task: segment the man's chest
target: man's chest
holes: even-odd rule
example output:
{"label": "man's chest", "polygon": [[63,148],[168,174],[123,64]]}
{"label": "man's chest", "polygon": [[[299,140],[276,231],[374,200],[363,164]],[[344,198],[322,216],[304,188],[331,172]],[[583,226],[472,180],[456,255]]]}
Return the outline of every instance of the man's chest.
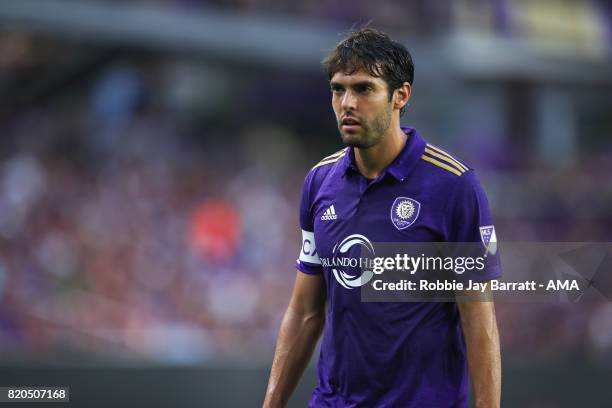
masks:
{"label": "man's chest", "polygon": [[315,239],[319,255],[323,257],[332,257],[342,243],[349,237],[357,235],[363,240],[372,244],[387,242],[428,242],[445,240],[445,232],[444,225],[446,221],[444,200],[433,195],[421,185],[406,183],[391,183],[375,185],[367,187],[349,183],[340,183],[337,185],[320,190],[313,202],[312,213]]}

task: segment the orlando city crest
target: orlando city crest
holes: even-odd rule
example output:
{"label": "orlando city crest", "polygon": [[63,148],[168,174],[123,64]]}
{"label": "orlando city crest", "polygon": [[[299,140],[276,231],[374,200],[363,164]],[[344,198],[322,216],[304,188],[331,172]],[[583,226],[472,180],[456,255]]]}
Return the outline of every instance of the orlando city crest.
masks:
{"label": "orlando city crest", "polygon": [[402,230],[411,226],[417,220],[420,210],[420,203],[413,199],[405,197],[397,197],[395,200],[391,208],[391,212],[390,214],[392,223],[398,230]]}

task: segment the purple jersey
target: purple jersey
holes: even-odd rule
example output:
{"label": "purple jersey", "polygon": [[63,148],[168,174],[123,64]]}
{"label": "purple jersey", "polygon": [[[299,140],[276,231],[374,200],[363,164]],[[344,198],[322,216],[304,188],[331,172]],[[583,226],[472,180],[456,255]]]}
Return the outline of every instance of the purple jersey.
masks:
{"label": "purple jersey", "polygon": [[[407,143],[396,159],[374,180],[368,180],[357,171],[353,148],[346,148],[322,160],[306,176],[301,197],[300,222],[303,235],[302,248],[296,269],[308,274],[323,274],[327,291],[328,308],[318,364],[318,383],[312,395],[309,407],[468,407],[468,378],[465,343],[456,303],[361,302],[359,284],[352,286],[332,272],[322,259],[331,259],[338,244],[351,236],[358,236],[371,242],[465,242],[496,241],[486,197],[473,170],[441,149],[429,144],[413,128],[402,128],[408,136]],[[480,272],[477,281],[495,279],[501,276],[501,267],[493,266]],[[404,206],[396,215],[398,200]]]}

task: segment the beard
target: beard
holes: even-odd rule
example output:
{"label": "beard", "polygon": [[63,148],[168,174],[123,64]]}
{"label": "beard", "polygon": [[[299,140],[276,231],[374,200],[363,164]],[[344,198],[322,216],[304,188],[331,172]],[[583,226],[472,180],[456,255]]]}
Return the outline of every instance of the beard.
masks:
{"label": "beard", "polygon": [[366,149],[376,145],[383,139],[390,126],[392,115],[392,108],[390,103],[382,113],[371,120],[367,120],[360,119],[360,127],[357,132],[352,133],[344,132],[342,129],[341,119],[338,120],[338,127],[342,140],[345,145],[361,149]]}

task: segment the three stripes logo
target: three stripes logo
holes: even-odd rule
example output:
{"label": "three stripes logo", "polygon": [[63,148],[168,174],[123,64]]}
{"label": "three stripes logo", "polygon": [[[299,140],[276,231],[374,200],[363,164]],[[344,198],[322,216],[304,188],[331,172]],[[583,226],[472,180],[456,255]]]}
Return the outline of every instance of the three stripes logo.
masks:
{"label": "three stripes logo", "polygon": [[321,220],[324,221],[336,220],[337,219],[337,215],[335,211],[334,205],[332,204],[324,213],[321,217]]}
{"label": "three stripes logo", "polygon": [[446,170],[458,176],[460,176],[469,170],[468,167],[443,150],[428,143],[421,158],[422,159],[428,162]]}

